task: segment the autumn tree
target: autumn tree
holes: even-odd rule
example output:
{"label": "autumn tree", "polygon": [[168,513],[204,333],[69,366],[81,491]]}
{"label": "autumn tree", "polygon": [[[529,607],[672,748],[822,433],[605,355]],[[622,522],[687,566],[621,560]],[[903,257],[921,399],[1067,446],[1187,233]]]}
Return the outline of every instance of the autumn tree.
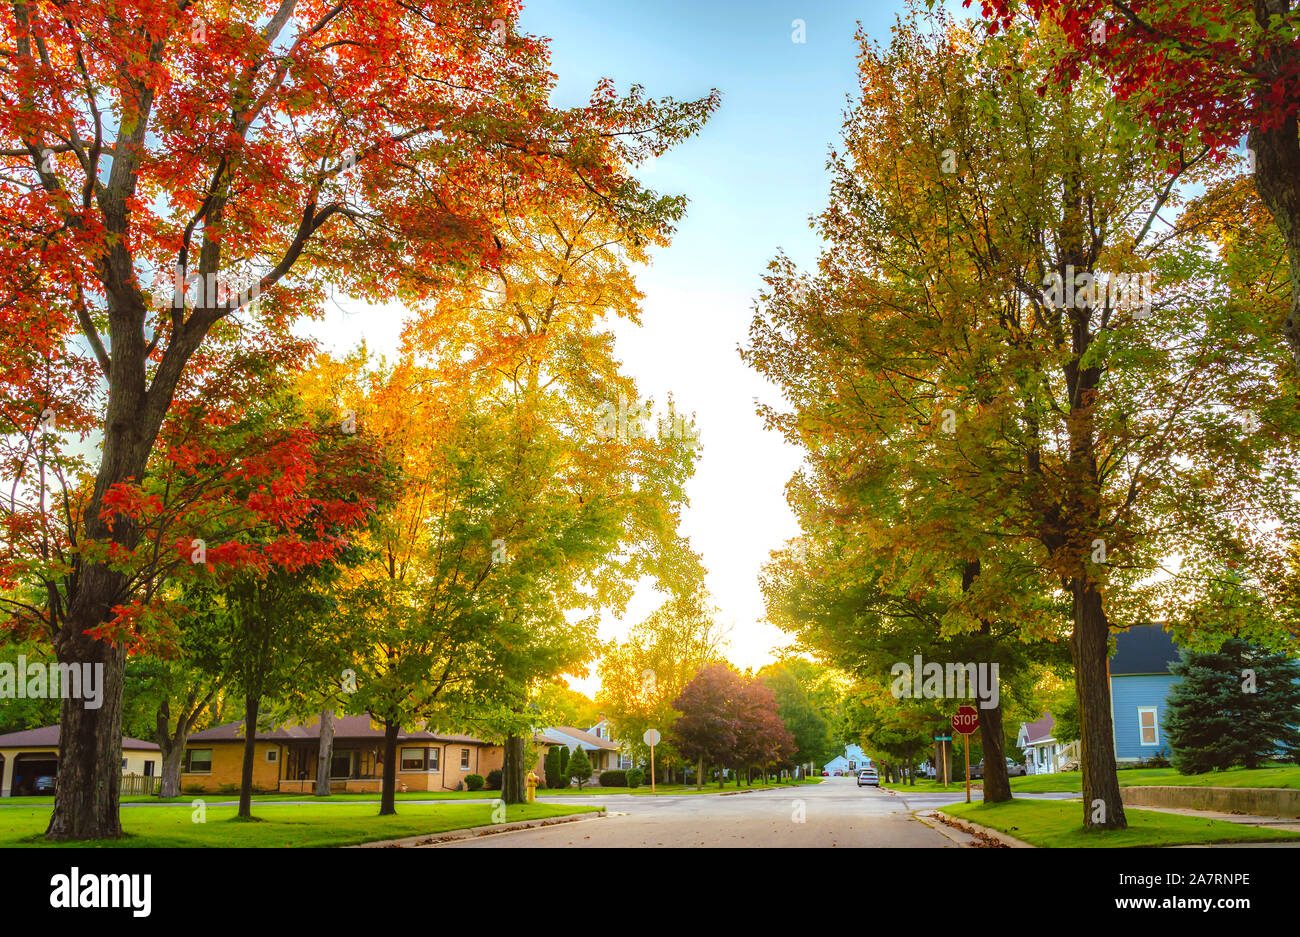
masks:
{"label": "autumn tree", "polygon": [[670,596],[647,617],[633,625],[626,639],[606,645],[600,657],[599,670],[601,681],[597,701],[616,727],[620,738],[629,746],[638,762],[648,764],[649,750],[642,740],[646,729],[660,729],[662,741],[656,749],[656,766],[671,770],[684,760],[664,730],[680,716],[672,703],[702,668],[721,659],[724,638],[709,607],[707,595],[697,591],[685,596]]}
{"label": "autumn tree", "polygon": [[[52,413],[61,428],[99,436],[82,497],[66,502],[78,544],[95,542],[132,552],[141,541],[136,522],[107,497],[125,483],[142,480],[179,389],[209,366],[203,350],[219,323],[262,324],[281,337],[332,288],[369,301],[417,300],[445,281],[496,262],[494,228],[502,210],[571,192],[620,224],[658,228],[679,216],[683,200],[656,196],[634,182],[629,167],[695,129],[717,101],[653,102],[637,87],[623,97],[602,81],[588,106],[560,111],[546,104],[552,82],[544,40],[518,33],[516,0],[302,4],[289,0],[241,5],[109,6],[88,0],[58,9],[20,4],[4,11],[5,51],[14,67],[4,72],[0,128],[6,162],[0,205],[11,233],[0,253],[8,289],[3,299],[5,433],[25,438]],[[59,789],[48,835],[56,839],[116,837],[124,642],[108,641],[102,628],[130,632],[136,622],[122,617],[142,586],[105,555],[77,554],[59,562],[77,564],[43,612],[59,661],[104,664],[108,698],[99,710],[63,705]],[[46,503],[34,498],[9,523],[6,547],[22,560],[32,557],[25,532],[51,520]]]}
{"label": "autumn tree", "polygon": [[1024,4],[998,0],[980,0],[984,16],[1012,29],[1017,13],[1039,17],[1058,27],[1064,39],[1054,78],[1068,87],[1079,80],[1084,70],[1106,74],[1114,94],[1131,103],[1144,120],[1131,133],[1156,133],[1172,151],[1186,148],[1188,129],[1219,158],[1230,155],[1245,137],[1247,173],[1251,173],[1256,191],[1284,238],[1290,270],[1290,308],[1279,322],[1296,370],[1300,372],[1300,121],[1300,41],[1297,37],[1298,15],[1289,0],[1237,3],[1230,0],[1025,0]]}
{"label": "autumn tree", "polygon": [[708,765],[717,765],[720,771],[718,786],[722,786],[721,768],[736,764],[741,730],[740,718],[735,703],[743,686],[742,677],[726,664],[717,663],[701,669],[672,702],[674,709],[681,713],[671,727],[669,738],[683,757],[697,763],[697,787],[702,787]]}
{"label": "autumn tree", "polygon": [[[800,407],[796,414],[773,419],[826,463],[809,486],[847,494],[864,507],[865,543],[886,546],[881,583],[909,598],[924,597],[941,569],[957,602],[951,628],[977,633],[999,618],[999,599],[1023,594],[1041,612],[1027,620],[1020,636],[1051,638],[1050,604],[1033,601],[1059,587],[1070,603],[1071,639],[1084,749],[1085,826],[1124,826],[1114,763],[1106,666],[1110,614],[1140,621],[1187,612],[1213,587],[1209,567],[1224,560],[1251,565],[1251,582],[1268,582],[1285,535],[1252,526],[1234,530],[1223,519],[1269,514],[1290,526],[1289,417],[1280,405],[1272,349],[1247,327],[1245,305],[1227,289],[1226,267],[1166,229],[1183,204],[1180,186],[1221,178],[1203,151],[1188,150],[1181,162],[1123,132],[1133,118],[1096,83],[1080,81],[1066,94],[1048,81],[1055,35],[1020,31],[1004,37],[934,19],[930,34],[914,16],[901,24],[888,50],[863,50],[861,101],[846,120],[845,153],[833,155],[834,197],[821,225],[830,244],[813,279],[778,261],[766,310],[755,319],[755,355]],[[1263,413],[1289,427],[1279,432],[1243,431],[1242,412]],[[1175,552],[1195,559],[1157,586],[1149,578]],[[1149,295],[1141,277],[1154,269]]]}

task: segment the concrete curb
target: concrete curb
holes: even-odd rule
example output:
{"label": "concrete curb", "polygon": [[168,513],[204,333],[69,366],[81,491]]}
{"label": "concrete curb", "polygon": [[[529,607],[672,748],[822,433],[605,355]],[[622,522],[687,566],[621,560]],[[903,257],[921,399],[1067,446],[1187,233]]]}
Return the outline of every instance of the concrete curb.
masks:
{"label": "concrete curb", "polygon": [[396,839],[364,843],[342,848],[401,848],[419,846],[434,846],[455,841],[591,819],[601,818],[607,816],[607,811],[603,809],[597,812],[590,812],[579,814],[473,827],[436,833],[424,834]]}

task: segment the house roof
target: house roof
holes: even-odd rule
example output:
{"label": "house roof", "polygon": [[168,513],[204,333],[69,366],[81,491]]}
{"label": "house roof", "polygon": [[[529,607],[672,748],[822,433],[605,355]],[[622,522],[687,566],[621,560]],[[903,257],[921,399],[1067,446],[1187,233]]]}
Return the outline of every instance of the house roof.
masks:
{"label": "house roof", "polygon": [[1054,718],[1048,713],[1036,721],[1022,724],[1022,730],[1027,734],[1027,744],[1033,744],[1048,740],[1053,738],[1054,724]]}
{"label": "house roof", "polygon": [[[381,739],[385,736],[383,728],[374,726],[369,715],[356,716],[335,716],[335,739]],[[307,741],[320,739],[320,720],[316,719],[308,725],[288,725],[269,731],[258,732],[257,739],[267,741]],[[240,720],[189,734],[189,741],[245,741],[244,722]],[[398,733],[398,742],[423,741],[457,742],[471,744],[490,744],[478,738],[468,735],[417,730],[403,730]]]}
{"label": "house roof", "polygon": [[534,733],[534,741],[544,744],[557,745],[568,745],[568,741],[558,735],[551,734],[546,730],[542,730]]}
{"label": "house roof", "polygon": [[[0,736],[0,748],[29,747],[58,747],[60,735],[60,725],[53,725],[44,727],[19,731]],[[160,751],[159,746],[155,743],[124,736],[121,743],[124,750]]]}
{"label": "house roof", "polygon": [[1137,625],[1120,632],[1116,636],[1117,645],[1115,653],[1110,661],[1110,676],[1168,673],[1170,662],[1179,660],[1179,651],[1170,634],[1158,625]]}
{"label": "house roof", "polygon": [[584,748],[617,751],[620,747],[607,739],[602,739],[583,730],[566,726],[556,726],[545,731],[549,733],[560,733],[571,738]]}

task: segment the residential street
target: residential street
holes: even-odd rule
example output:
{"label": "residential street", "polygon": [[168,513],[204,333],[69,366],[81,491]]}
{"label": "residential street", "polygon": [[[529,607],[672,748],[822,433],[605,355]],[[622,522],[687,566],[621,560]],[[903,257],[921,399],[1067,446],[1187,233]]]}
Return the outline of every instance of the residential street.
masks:
{"label": "residential street", "polygon": [[[913,847],[956,848],[954,842],[910,816],[913,810],[950,803],[959,798],[944,794],[900,795],[870,787],[858,788],[854,778],[832,778],[816,785],[724,795],[691,795],[671,797],[616,795],[603,799],[611,814],[604,818],[497,835],[446,844],[442,848],[589,847]],[[548,802],[590,803],[592,799],[547,797]]]}

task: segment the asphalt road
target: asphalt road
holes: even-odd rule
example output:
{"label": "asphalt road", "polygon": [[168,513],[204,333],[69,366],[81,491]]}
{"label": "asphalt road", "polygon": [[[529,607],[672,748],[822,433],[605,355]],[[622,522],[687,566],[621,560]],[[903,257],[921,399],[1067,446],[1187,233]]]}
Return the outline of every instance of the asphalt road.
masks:
{"label": "asphalt road", "polygon": [[436,848],[608,847],[635,848],[654,847],[902,847],[957,848],[955,843],[911,816],[912,811],[955,801],[951,794],[900,795],[870,787],[858,788],[854,778],[830,778],[817,785],[717,795],[656,796],[613,795],[606,798],[546,798],[547,803],[605,803],[609,817],[513,832],[444,844]]}

